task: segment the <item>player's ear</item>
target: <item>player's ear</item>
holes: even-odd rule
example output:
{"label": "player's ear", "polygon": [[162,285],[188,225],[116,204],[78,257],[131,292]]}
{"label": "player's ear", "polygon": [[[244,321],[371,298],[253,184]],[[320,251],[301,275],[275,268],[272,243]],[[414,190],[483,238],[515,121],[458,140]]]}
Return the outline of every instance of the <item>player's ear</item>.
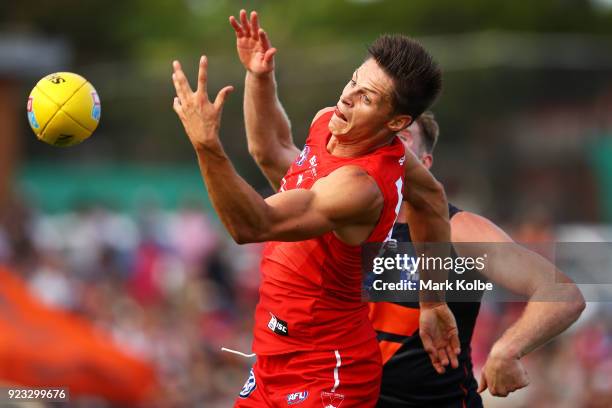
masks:
{"label": "player's ear", "polygon": [[412,118],[410,115],[403,114],[397,115],[392,118],[388,123],[387,121],[387,126],[392,132],[396,133],[408,127],[412,122]]}
{"label": "player's ear", "polygon": [[421,161],[426,168],[429,169],[432,167],[433,163],[433,157],[431,154],[427,153],[428,154],[423,155],[421,159]]}

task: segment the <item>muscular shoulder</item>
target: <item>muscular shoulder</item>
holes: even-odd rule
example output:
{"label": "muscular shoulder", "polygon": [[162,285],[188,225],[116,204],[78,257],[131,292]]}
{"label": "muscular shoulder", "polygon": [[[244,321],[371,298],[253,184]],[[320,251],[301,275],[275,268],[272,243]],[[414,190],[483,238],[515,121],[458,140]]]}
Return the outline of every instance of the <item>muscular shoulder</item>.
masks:
{"label": "muscular shoulder", "polygon": [[334,107],[327,107],[318,111],[311,123],[311,126],[323,115],[327,113],[331,112],[336,108]]}
{"label": "muscular shoulder", "polygon": [[367,215],[377,218],[384,201],[383,195],[374,179],[364,170],[357,166],[344,166],[335,170],[326,177],[319,180],[314,184],[312,188],[326,205],[333,206],[333,210],[340,218],[357,216],[371,218]]}
{"label": "muscular shoulder", "polygon": [[471,212],[465,211],[461,211],[455,215],[450,219],[451,231],[451,238],[452,242],[512,242],[512,239],[499,227],[487,218]]}

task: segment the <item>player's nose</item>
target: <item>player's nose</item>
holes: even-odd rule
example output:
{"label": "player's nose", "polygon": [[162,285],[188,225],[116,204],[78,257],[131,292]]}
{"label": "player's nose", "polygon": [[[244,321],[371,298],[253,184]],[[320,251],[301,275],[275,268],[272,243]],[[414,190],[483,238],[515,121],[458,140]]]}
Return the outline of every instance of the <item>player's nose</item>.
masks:
{"label": "player's nose", "polygon": [[353,105],[353,100],[352,96],[349,91],[348,93],[344,93],[341,95],[340,102],[344,105],[348,107],[352,107]]}

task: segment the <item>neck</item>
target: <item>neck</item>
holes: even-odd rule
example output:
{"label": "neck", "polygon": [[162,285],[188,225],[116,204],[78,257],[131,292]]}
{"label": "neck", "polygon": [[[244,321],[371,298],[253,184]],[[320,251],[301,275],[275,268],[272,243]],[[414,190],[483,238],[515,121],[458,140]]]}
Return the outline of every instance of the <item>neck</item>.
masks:
{"label": "neck", "polygon": [[380,148],[391,144],[395,136],[391,134],[371,139],[355,141],[345,140],[341,140],[333,135],[331,137],[328,142],[326,147],[328,152],[333,155],[339,157],[356,157],[368,154]]}

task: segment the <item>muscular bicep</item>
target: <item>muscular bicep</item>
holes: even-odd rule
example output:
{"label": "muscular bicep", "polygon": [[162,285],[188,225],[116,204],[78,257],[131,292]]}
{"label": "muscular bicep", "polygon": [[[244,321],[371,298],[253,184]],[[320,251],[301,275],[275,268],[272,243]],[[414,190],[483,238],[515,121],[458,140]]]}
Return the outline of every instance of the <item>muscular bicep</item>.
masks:
{"label": "muscular bicep", "polygon": [[264,228],[265,234],[261,237],[261,241],[275,240],[284,241],[296,241],[314,238],[331,231],[337,232],[348,227],[375,224],[383,204],[382,194],[373,180],[366,174],[360,171],[343,168],[316,182],[310,190],[296,189],[278,193],[266,199],[269,213],[269,224]]}
{"label": "muscular bicep", "polygon": [[451,238],[454,246],[459,256],[485,257],[485,267],[481,272],[487,279],[515,293],[526,296],[530,296],[537,290],[556,283],[556,279],[563,275],[547,260],[540,255],[516,243],[500,228],[488,219],[469,212],[460,212],[451,219]]}

